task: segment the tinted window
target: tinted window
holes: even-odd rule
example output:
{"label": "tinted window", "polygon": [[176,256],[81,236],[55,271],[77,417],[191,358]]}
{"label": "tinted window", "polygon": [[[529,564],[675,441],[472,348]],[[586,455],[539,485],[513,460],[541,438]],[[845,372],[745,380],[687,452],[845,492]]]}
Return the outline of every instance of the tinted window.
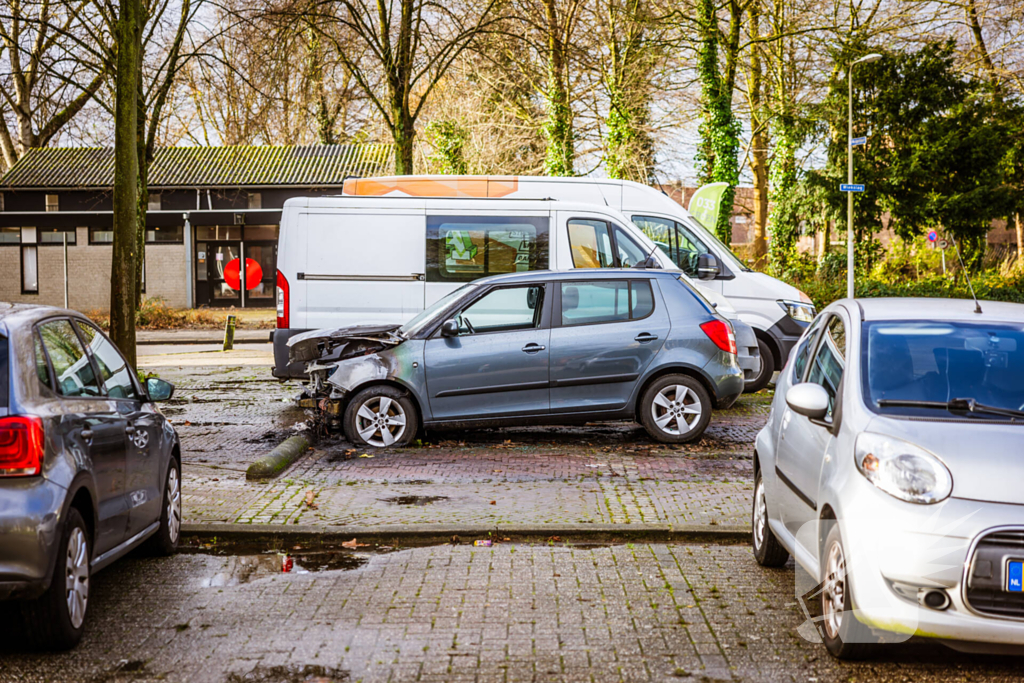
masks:
{"label": "tinted window", "polygon": [[131,377],[131,370],[124,359],[114,345],[108,340],[95,328],[89,325],[76,321],[77,326],[86,342],[89,350],[99,369],[101,382],[108,396],[115,398],[138,398]]}
{"label": "tinted window", "polygon": [[462,311],[456,318],[460,328],[460,333],[478,333],[498,331],[506,331],[537,328],[540,324],[544,290],[543,286],[503,288],[491,291]]}
{"label": "tinted window", "polygon": [[43,385],[52,389],[47,360],[38,334],[33,334],[35,370],[38,378]]}
{"label": "tinted window", "polygon": [[561,284],[561,320],[563,326],[598,323],[618,322],[646,317],[653,309],[653,297],[650,284],[647,280],[630,282],[625,280],[598,280],[600,281],[568,282]]}
{"label": "tinted window", "polygon": [[449,282],[468,281],[489,275],[547,269],[549,265],[548,236],[549,217],[466,217],[427,216],[426,279],[431,282]]}
{"label": "tinted window", "polygon": [[601,268],[614,266],[614,258],[609,227],[606,222],[596,220],[574,219],[568,222],[568,233],[573,263],[575,268]]}
{"label": "tinted window", "polygon": [[[1024,409],[1024,324],[960,322],[877,321],[864,324],[864,372],[863,383],[869,406],[879,412],[925,416],[944,415],[935,409],[901,406],[877,406],[878,399],[944,402],[959,398],[972,399],[981,404],[1014,410]],[[999,417],[977,413],[976,417],[1000,419]]]}
{"label": "tinted window", "polygon": [[621,228],[616,227],[615,232],[615,236],[618,264],[621,267],[632,267],[645,261],[650,250],[642,247]]}
{"label": "tinted window", "polygon": [[45,323],[39,326],[42,341],[51,361],[56,379],[58,393],[67,396],[100,396],[101,392],[91,364],[78,337],[67,320],[58,320]]}
{"label": "tinted window", "polygon": [[832,315],[830,319],[811,366],[807,381],[819,384],[824,387],[829,396],[829,407],[826,417],[831,420],[839,386],[845,366],[845,328],[840,317]]}

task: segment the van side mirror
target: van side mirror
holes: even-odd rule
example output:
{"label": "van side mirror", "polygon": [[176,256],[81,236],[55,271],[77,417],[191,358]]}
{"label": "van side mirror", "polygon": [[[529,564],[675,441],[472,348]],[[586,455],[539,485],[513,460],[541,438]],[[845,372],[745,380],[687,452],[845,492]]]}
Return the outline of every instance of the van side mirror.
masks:
{"label": "van side mirror", "polygon": [[829,395],[821,385],[811,382],[804,382],[791,387],[786,394],[786,403],[793,411],[808,418],[814,422],[818,423],[824,420],[829,408]]}
{"label": "van side mirror", "polygon": [[146,379],[146,391],[151,401],[158,402],[170,400],[173,395],[175,387],[170,382],[154,377],[150,377]]}
{"label": "van side mirror", "polygon": [[699,279],[706,280],[714,279],[722,272],[716,256],[709,253],[703,253],[698,256],[698,275]]}
{"label": "van side mirror", "polygon": [[459,326],[455,319],[448,319],[441,325],[441,337],[455,337],[459,335]]}

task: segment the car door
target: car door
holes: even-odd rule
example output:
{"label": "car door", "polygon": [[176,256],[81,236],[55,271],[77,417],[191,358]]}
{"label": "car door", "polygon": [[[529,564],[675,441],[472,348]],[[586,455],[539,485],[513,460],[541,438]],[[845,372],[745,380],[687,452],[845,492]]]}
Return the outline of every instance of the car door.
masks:
{"label": "car door", "polygon": [[782,418],[776,456],[776,475],[783,486],[779,486],[780,515],[787,528],[795,534],[803,524],[816,518],[819,481],[824,458],[831,456],[835,448],[835,440],[830,429],[846,362],[847,352],[846,324],[839,314],[833,313],[823,321],[823,330],[806,370],[806,381],[817,383],[824,387],[830,398],[828,411],[824,420],[828,425],[822,425],[796,413],[787,407]]}
{"label": "car door", "polygon": [[163,460],[156,448],[159,443],[160,416],[144,398],[133,376],[134,372],[118,349],[95,326],[76,319],[75,325],[97,370],[99,381],[104,394],[116,405],[117,413],[125,419],[126,455],[125,496],[129,506],[128,537],[134,536],[159,519],[161,513]]}
{"label": "car door", "polygon": [[612,410],[624,407],[636,383],[661,348],[670,330],[670,321],[657,284],[649,279],[623,279],[566,280],[556,284],[557,313],[551,333],[551,412],[573,412],[583,410]]}
{"label": "car door", "polygon": [[549,408],[548,375],[550,324],[549,284],[535,284],[492,288],[469,303],[454,317],[459,326],[459,335],[443,338],[439,332],[426,342],[424,353],[426,383],[433,420],[466,419],[547,413]]}
{"label": "car door", "polygon": [[44,321],[36,327],[52,372],[53,389],[64,398],[65,413],[60,422],[61,436],[66,448],[79,449],[90,464],[96,490],[98,523],[94,555],[99,555],[120,544],[126,537],[129,509],[125,495],[126,463],[126,435],[127,419],[118,409],[116,402],[104,396],[93,365],[69,319],[61,318]]}

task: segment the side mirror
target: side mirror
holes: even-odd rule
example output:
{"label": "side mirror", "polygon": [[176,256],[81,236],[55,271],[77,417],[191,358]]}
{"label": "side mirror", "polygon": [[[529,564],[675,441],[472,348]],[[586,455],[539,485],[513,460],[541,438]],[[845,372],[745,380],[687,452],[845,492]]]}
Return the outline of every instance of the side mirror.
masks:
{"label": "side mirror", "polygon": [[146,391],[151,401],[157,402],[170,400],[173,395],[175,387],[170,382],[154,377],[146,378]]}
{"label": "side mirror", "polygon": [[455,337],[459,335],[459,324],[453,319],[449,319],[444,322],[441,327],[441,337]]}
{"label": "side mirror", "polygon": [[709,253],[703,253],[698,256],[698,265],[697,269],[699,279],[706,280],[714,279],[722,272],[716,256]]}
{"label": "side mirror", "polygon": [[828,412],[829,402],[829,395],[821,385],[805,381],[790,388],[785,397],[787,405],[795,412],[814,421],[822,421]]}

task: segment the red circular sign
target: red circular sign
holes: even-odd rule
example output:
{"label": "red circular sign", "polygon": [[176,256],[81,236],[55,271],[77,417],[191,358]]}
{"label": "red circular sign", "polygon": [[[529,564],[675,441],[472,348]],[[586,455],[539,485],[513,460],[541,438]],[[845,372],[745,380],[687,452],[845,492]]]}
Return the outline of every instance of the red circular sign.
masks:
{"label": "red circular sign", "polygon": [[[240,275],[240,260],[236,258],[228,262],[224,268],[224,281],[232,290],[239,290],[241,286]],[[252,259],[246,258],[246,286],[247,290],[252,290],[260,285],[263,275],[262,269],[258,262]]]}

